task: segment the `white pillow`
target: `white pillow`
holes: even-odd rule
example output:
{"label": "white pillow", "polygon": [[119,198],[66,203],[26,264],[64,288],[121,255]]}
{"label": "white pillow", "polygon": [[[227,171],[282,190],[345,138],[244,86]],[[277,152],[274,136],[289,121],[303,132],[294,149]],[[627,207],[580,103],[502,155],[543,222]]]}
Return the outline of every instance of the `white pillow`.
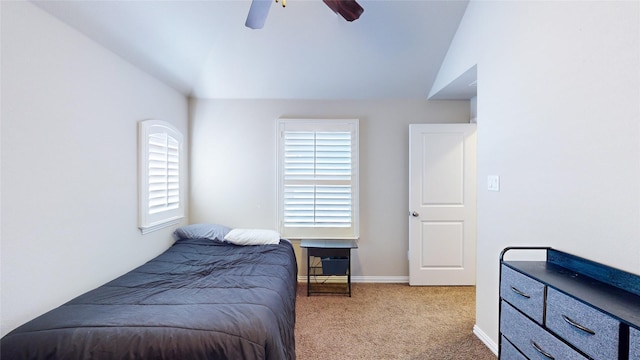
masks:
{"label": "white pillow", "polygon": [[280,240],[280,233],[272,230],[258,229],[243,229],[237,228],[231,230],[224,238],[225,241],[238,245],[255,245],[278,244]]}

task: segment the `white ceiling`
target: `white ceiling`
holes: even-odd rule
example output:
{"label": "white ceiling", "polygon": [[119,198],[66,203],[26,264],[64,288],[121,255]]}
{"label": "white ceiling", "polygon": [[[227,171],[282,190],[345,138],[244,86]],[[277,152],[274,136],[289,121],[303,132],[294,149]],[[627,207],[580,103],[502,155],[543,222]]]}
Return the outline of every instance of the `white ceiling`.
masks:
{"label": "white ceiling", "polygon": [[90,1],[86,0],[58,1],[47,0],[34,3],[124,58],[187,95],[201,98],[300,99],[366,99],[389,98],[426,98],[469,0],[357,0],[365,10],[360,19],[350,23],[334,13],[320,0],[288,0],[286,8],[273,3],[263,30],[252,30],[244,26],[251,0],[167,1]]}

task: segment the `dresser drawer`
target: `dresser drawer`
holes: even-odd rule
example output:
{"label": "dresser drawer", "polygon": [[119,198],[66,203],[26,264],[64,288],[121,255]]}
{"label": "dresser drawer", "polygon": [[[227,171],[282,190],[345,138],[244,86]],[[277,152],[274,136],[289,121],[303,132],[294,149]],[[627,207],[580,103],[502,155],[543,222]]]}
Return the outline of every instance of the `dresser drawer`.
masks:
{"label": "dresser drawer", "polygon": [[587,359],[547,331],[527,318],[503,300],[501,304],[500,327],[503,336],[507,339],[529,359],[542,359],[547,360],[551,359],[564,360],[583,360]]}
{"label": "dresser drawer", "polygon": [[579,301],[550,287],[547,293],[547,307],[546,324],[547,328],[554,332],[594,359],[610,360],[617,359],[619,350],[618,346],[619,342],[620,324],[617,320]]}
{"label": "dresser drawer", "polygon": [[505,300],[533,319],[541,325],[543,322],[545,285],[502,264],[502,272],[500,286],[500,296]]}
{"label": "dresser drawer", "polygon": [[630,328],[630,344],[629,359],[632,360],[640,360],[640,330],[634,328]]}
{"label": "dresser drawer", "polygon": [[513,344],[512,344],[502,335],[501,343],[500,356],[500,360],[527,360],[527,358],[518,351]]}

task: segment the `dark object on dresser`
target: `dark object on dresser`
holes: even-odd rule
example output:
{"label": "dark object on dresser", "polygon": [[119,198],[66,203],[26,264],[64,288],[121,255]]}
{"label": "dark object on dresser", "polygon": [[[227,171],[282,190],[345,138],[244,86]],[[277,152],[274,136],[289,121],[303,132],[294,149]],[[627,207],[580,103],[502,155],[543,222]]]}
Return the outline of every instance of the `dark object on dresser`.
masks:
{"label": "dark object on dresser", "polygon": [[1,359],[259,359],[295,359],[294,331],[297,278],[297,267],[293,248],[288,241],[282,240],[276,245],[238,246],[208,239],[186,239],[178,241],[163,254],[136,269],[53,310],[21,326],[2,338],[0,348]]}
{"label": "dark object on dresser", "polygon": [[[500,359],[551,359],[640,360],[640,281],[640,276],[633,274],[550,248],[532,247],[513,247],[504,249],[500,257]],[[534,251],[546,251],[546,261],[504,261],[505,254],[511,250]]]}

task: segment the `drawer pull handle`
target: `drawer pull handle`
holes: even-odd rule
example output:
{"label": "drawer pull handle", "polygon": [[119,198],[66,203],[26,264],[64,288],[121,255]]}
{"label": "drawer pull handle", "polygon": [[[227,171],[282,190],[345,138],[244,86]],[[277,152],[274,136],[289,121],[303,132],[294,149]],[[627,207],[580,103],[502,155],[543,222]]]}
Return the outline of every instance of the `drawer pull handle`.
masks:
{"label": "drawer pull handle", "polygon": [[584,326],[580,324],[568,317],[564,315],[562,315],[563,319],[568,323],[574,327],[578,329],[591,335],[595,335],[595,332],[587,327]]}
{"label": "drawer pull handle", "polygon": [[531,344],[537,352],[538,352],[547,358],[551,360],[552,360],[556,359],[550,354],[545,351],[536,343],[532,340],[531,339]]}
{"label": "drawer pull handle", "polygon": [[527,294],[521,291],[513,286],[511,286],[511,290],[517,294],[528,299],[530,298],[530,295]]}

